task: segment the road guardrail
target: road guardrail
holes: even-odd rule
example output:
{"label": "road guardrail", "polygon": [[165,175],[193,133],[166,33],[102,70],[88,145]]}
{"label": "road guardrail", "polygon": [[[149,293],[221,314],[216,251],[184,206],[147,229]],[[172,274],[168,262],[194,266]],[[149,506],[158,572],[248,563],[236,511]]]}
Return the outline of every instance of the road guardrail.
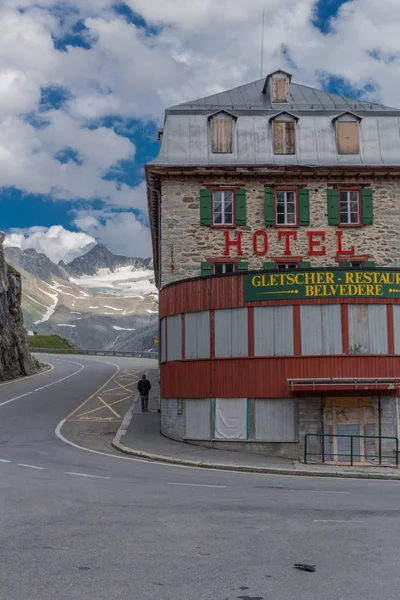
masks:
{"label": "road guardrail", "polygon": [[35,353],[65,354],[89,355],[96,356],[130,357],[137,358],[149,358],[158,359],[158,352],[124,351],[95,350],[73,349],[47,348],[30,348],[30,352]]}

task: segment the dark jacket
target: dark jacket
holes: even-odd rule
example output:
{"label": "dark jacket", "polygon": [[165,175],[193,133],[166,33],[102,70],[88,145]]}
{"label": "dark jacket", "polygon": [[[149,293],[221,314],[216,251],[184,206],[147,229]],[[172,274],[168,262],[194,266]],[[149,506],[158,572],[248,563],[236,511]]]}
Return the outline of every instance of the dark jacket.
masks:
{"label": "dark jacket", "polygon": [[147,379],[141,379],[138,383],[137,388],[141,396],[142,395],[148,395],[149,392],[151,388],[151,384],[150,383]]}

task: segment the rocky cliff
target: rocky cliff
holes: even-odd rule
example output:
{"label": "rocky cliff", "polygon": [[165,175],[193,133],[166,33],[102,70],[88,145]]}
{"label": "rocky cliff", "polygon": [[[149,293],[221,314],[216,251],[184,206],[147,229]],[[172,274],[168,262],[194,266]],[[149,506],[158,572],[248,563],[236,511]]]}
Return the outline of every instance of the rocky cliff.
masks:
{"label": "rocky cliff", "polygon": [[17,377],[34,373],[35,369],[34,363],[28,348],[27,337],[23,324],[21,305],[22,287],[21,278],[16,270],[7,264],[4,257],[2,244],[4,240],[4,235],[0,232],[0,381],[12,379]]}

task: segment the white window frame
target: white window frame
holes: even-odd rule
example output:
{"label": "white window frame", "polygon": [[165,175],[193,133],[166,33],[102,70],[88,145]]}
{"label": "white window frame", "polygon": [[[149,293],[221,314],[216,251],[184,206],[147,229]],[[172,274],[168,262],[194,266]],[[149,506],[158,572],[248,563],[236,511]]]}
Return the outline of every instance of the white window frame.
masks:
{"label": "white window frame", "polygon": [[213,262],[213,274],[216,274],[215,269],[216,265],[222,266],[222,274],[226,274],[226,266],[228,265],[232,265],[233,267],[233,271],[231,272],[235,273],[237,268],[236,263],[231,262],[227,261],[226,263],[218,262]]}
{"label": "white window frame", "polygon": [[[276,190],[276,196],[275,203],[276,201],[275,221],[276,226],[298,226],[298,201],[297,194],[296,190]],[[288,194],[294,194],[294,222],[288,222]],[[282,215],[278,213],[278,198],[279,194],[284,194],[284,210],[283,214],[284,218],[284,222],[278,222],[278,217]]]}
{"label": "white window frame", "polygon": [[275,262],[275,269],[278,270],[284,270],[295,269],[299,269],[299,262],[293,262],[287,261],[289,262]]}
{"label": "white window frame", "polygon": [[[360,194],[359,190],[341,189],[339,192],[339,220],[341,225],[351,226],[362,225],[361,216],[361,201]],[[354,222],[351,221],[351,194],[353,193],[357,194],[357,200],[358,212],[357,210],[358,221]],[[347,213],[347,221],[342,220],[342,193],[347,195],[346,203]]]}
{"label": "white window frame", "polygon": [[[212,215],[213,225],[217,227],[220,226],[235,226],[235,195],[234,190],[214,190],[213,192]],[[215,223],[215,209],[216,195],[221,193],[221,223]],[[231,221],[226,219],[226,210],[225,206],[227,202],[226,194],[231,194],[232,198],[232,208]]]}

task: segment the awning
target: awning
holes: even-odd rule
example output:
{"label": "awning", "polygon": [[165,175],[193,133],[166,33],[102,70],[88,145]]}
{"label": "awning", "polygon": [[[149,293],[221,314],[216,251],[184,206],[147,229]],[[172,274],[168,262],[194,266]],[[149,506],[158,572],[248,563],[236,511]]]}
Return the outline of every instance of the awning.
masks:
{"label": "awning", "polygon": [[351,390],[355,391],[376,390],[396,390],[400,388],[400,378],[296,378],[294,379],[287,379],[288,384],[292,391],[316,391]]}

